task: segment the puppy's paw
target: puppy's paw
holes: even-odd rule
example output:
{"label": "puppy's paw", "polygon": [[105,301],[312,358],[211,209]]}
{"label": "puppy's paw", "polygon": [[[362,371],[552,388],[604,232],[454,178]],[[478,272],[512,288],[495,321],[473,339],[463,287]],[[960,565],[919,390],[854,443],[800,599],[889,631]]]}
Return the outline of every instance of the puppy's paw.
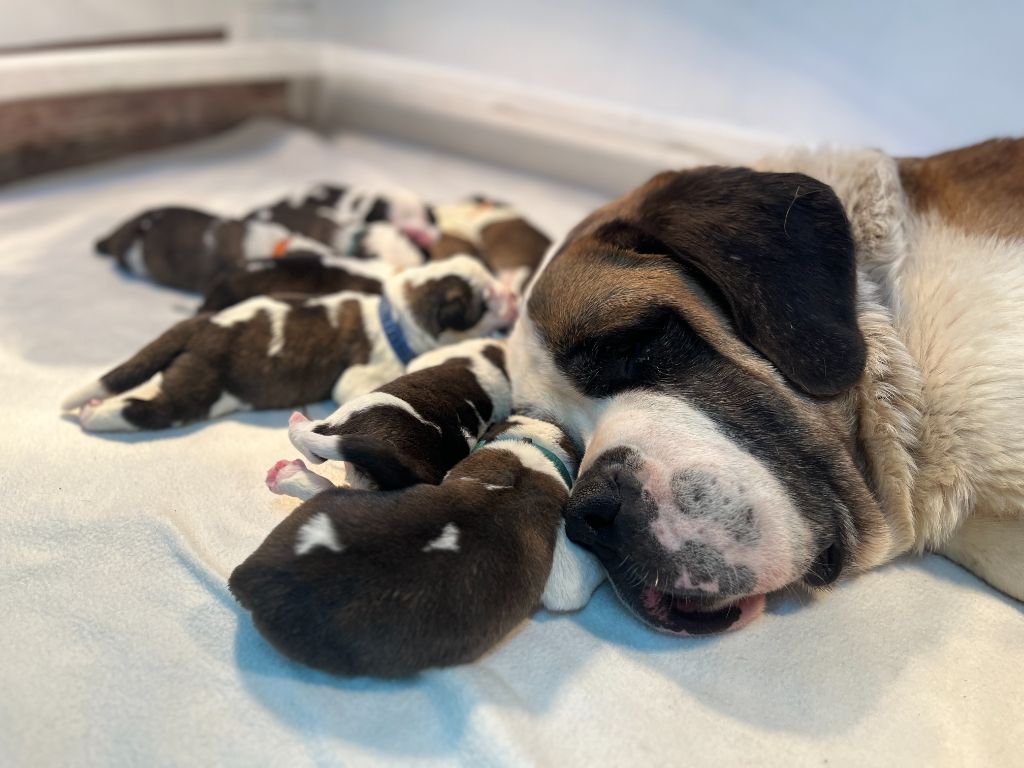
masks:
{"label": "puppy's paw", "polygon": [[291,461],[285,460],[278,461],[267,473],[266,482],[268,489],[275,494],[290,496],[305,500],[324,490],[335,487],[329,480],[309,470],[301,459],[296,459]]}
{"label": "puppy's paw", "polygon": [[124,402],[119,400],[102,400],[98,398],[92,398],[79,409],[78,418],[83,430],[93,432],[116,431],[137,431],[138,427],[127,421],[123,415]]}

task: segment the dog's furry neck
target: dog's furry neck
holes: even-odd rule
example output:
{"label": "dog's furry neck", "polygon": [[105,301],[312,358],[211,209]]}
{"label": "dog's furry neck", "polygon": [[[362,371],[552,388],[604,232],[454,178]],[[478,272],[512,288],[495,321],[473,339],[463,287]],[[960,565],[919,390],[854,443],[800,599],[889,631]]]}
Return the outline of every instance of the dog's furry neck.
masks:
{"label": "dog's furry neck", "polygon": [[914,509],[915,485],[918,474],[918,450],[922,424],[922,371],[898,335],[896,320],[900,311],[900,275],[907,256],[909,219],[907,204],[894,159],[880,152],[868,150],[801,150],[760,162],[757,169],[803,172],[831,185],[844,206],[855,238],[858,273],[858,321],[866,342],[867,356],[864,374],[856,387],[848,393],[844,409],[861,451],[860,463],[891,528],[889,543],[881,542],[866,559],[878,564],[903,552],[923,547]]}

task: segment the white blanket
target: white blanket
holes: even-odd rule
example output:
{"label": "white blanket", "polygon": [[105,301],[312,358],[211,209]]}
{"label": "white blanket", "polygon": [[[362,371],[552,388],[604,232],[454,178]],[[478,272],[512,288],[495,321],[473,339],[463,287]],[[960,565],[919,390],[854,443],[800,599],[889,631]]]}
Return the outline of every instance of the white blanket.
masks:
{"label": "white blanket", "polygon": [[90,251],[92,241],[120,219],[145,206],[180,202],[237,214],[292,187],[326,179],[401,183],[437,200],[483,191],[517,203],[545,229],[560,235],[601,199],[585,191],[355,134],[324,143],[297,129],[263,123],[188,147],[65,174],[0,191],[0,479],[0,766],[120,765],[124,766],[442,764],[487,765],[1024,765],[1024,609],[944,559],[904,560],[838,587],[822,599],[773,598],[765,616],[736,634],[697,640],[658,636],[630,617],[604,585],[584,612],[563,617],[541,613],[479,663],[400,682],[334,679],[287,662],[265,644],[227,592],[225,579],[293,504],[266,491],[263,474],[276,459],[291,456],[284,411],[252,413],[156,434],[89,436],[57,411],[61,395],[124,358],[196,306],[191,297],[122,276]]}

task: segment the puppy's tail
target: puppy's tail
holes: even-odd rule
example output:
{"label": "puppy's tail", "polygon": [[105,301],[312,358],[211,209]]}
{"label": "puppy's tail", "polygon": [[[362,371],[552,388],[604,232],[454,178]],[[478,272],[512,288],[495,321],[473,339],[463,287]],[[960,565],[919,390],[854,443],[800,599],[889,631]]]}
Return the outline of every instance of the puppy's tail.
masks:
{"label": "puppy's tail", "polygon": [[189,318],[177,324],[142,349],[127,361],[113,369],[99,379],[84,386],[67,396],[60,406],[65,410],[73,410],[95,398],[101,399],[127,391],[147,381],[157,373],[165,370],[182,351],[199,326],[209,319],[205,316]]}
{"label": "puppy's tail", "polygon": [[363,435],[346,435],[337,439],[338,457],[342,460],[349,462],[373,481],[380,490],[392,490],[404,488],[417,484],[438,482],[426,468],[418,466],[403,455],[391,444],[379,439]]}
{"label": "puppy's tail", "polygon": [[324,433],[317,430],[324,429],[324,422],[310,421],[296,411],[289,421],[289,437],[293,445],[311,462],[318,464],[326,460],[347,461],[373,482],[381,490],[398,489],[421,483],[436,483],[440,478],[434,478],[431,471],[404,455],[391,444],[376,438],[358,434],[342,435]]}
{"label": "puppy's tail", "polygon": [[148,225],[151,211],[146,211],[126,221],[105,237],[96,241],[94,246],[97,254],[116,258],[124,255],[132,244],[142,233]]}

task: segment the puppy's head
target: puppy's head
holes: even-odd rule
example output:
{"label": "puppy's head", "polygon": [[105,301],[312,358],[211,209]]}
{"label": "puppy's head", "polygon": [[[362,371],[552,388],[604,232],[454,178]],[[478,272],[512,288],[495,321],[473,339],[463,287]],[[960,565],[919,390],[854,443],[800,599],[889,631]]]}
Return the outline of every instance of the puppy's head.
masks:
{"label": "puppy's head", "polygon": [[389,279],[385,284],[385,292],[397,315],[405,319],[406,330],[428,338],[429,342],[418,346],[428,348],[508,330],[517,318],[517,296],[474,258],[462,254],[448,259],[408,269]]}
{"label": "puppy's head", "polygon": [[432,208],[413,192],[400,188],[390,188],[374,194],[372,203],[364,218],[364,222],[387,221],[394,225],[421,248],[427,249],[436,242],[440,235]]}
{"label": "puppy's head", "polygon": [[668,632],[695,634],[739,627],[761,612],[764,594],[797,582],[826,586],[845,569],[875,564],[889,554],[888,530],[862,475],[845,396],[861,377],[866,351],[856,318],[853,241],[842,206],[829,186],[801,174],[770,174],[735,168],[707,168],[660,176],[581,223],[535,284],[508,347],[516,407],[557,414],[587,446],[581,473],[569,503],[568,535],[601,557],[621,598],[643,621]]}

